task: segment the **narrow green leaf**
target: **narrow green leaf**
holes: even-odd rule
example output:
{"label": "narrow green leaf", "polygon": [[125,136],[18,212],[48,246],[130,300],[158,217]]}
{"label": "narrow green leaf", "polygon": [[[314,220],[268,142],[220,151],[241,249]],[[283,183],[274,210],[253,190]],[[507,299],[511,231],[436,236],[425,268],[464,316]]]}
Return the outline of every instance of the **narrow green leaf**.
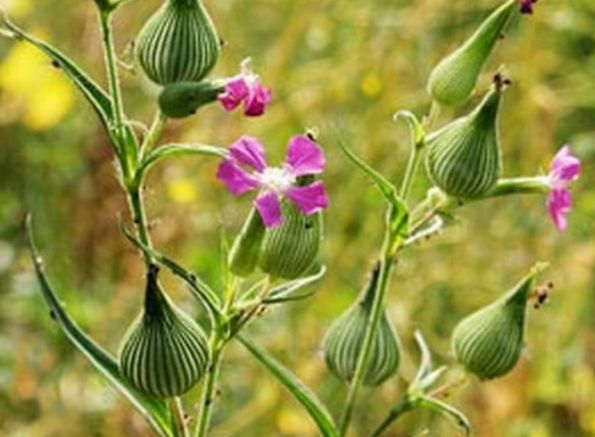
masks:
{"label": "narrow green leaf", "polygon": [[271,289],[270,293],[263,303],[268,304],[273,304],[303,299],[312,295],[315,291],[307,293],[301,293],[297,295],[294,293],[320,280],[326,272],[326,266],[321,266],[319,270],[315,274],[305,277],[283,283]]}
{"label": "narrow green leaf", "polygon": [[339,135],[337,135],[337,140],[340,147],[347,157],[358,167],[371,178],[388,202],[392,204],[397,196],[397,189],[386,177],[369,165],[353,152]]}
{"label": "narrow green leaf", "polygon": [[414,395],[425,392],[443,375],[447,368],[444,365],[434,370],[432,362],[431,352],[420,331],[416,329],[414,336],[421,353],[418,371],[414,379],[410,384],[408,392]]}
{"label": "narrow green leaf", "polygon": [[324,406],[312,390],[306,386],[291,372],[265,350],[259,347],[245,337],[240,335],[236,337],[257,360],[284,386],[305,409],[316,424],[320,432],[323,437],[338,437],[338,433],[332,418]]}
{"label": "narrow green leaf", "polygon": [[421,149],[425,144],[425,138],[426,134],[422,124],[415,115],[411,112],[407,110],[400,110],[392,117],[396,120],[405,119],[409,127],[411,134],[413,145],[417,150]]}
{"label": "narrow green leaf", "polygon": [[419,330],[416,330],[414,334],[415,339],[421,353],[420,359],[420,363],[417,374],[411,384],[412,387],[416,387],[432,370],[432,362],[431,353],[423,336]]}
{"label": "narrow green leaf", "polygon": [[33,236],[30,217],[27,221],[27,235],[29,247],[36,274],[41,287],[41,291],[54,319],[69,340],[91,363],[118,391],[128,398],[140,413],[144,416],[159,435],[169,437],[174,435],[169,412],[166,404],[162,401],[151,397],[135,389],[121,373],[117,361],[82,330],[78,326],[70,317],[65,310],[43,270],[43,262],[37,251]]}
{"label": "narrow green leaf", "polygon": [[189,287],[190,291],[197,300],[202,304],[212,317],[220,314],[220,301],[218,296],[212,288],[194,273],[186,269],[172,259],[149,247],[142,243],[135,237],[122,225],[121,230],[125,237],[139,249],[167,268],[175,275],[182,279]]}
{"label": "narrow green leaf", "polygon": [[469,421],[463,413],[454,407],[446,403],[435,398],[423,396],[416,404],[421,408],[435,411],[452,419],[455,421],[456,425],[462,428],[468,437],[471,433],[471,426]]}
{"label": "narrow green leaf", "polygon": [[139,173],[144,173],[150,169],[154,165],[158,162],[168,158],[183,155],[197,155],[210,156],[220,158],[226,158],[228,154],[226,149],[221,147],[197,144],[172,144],[164,145],[152,151],[145,157],[140,165]]}

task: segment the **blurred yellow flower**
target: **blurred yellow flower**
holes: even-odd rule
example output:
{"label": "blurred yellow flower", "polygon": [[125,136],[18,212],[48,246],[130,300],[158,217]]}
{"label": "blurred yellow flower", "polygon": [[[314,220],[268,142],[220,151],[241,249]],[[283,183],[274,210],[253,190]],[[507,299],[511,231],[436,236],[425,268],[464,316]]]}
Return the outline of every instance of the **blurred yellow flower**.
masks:
{"label": "blurred yellow flower", "polygon": [[362,81],[361,85],[361,89],[364,95],[370,97],[374,97],[380,94],[382,90],[382,83],[379,77],[376,73],[370,72],[365,75]]}
{"label": "blurred yellow flower", "polygon": [[38,131],[50,129],[61,121],[71,108],[74,102],[74,92],[71,85],[61,72],[51,66],[51,61],[44,55],[31,46],[24,43],[16,43],[11,49],[0,65],[0,89],[2,93],[2,103],[8,107],[15,108],[15,113],[11,115],[13,120],[20,118],[23,124],[30,129]]}
{"label": "blurred yellow flower", "polygon": [[4,8],[10,15],[12,17],[21,17],[27,15],[32,9],[33,4],[31,0],[0,0],[0,7]]}
{"label": "blurred yellow flower", "polygon": [[315,435],[316,431],[308,417],[301,412],[296,411],[287,407],[283,407],[279,412],[277,418],[277,424],[281,432],[285,435],[293,435],[298,436],[311,435]]}
{"label": "blurred yellow flower", "polygon": [[173,201],[180,204],[188,204],[194,202],[197,198],[197,191],[196,184],[192,181],[188,179],[175,179],[177,180],[170,181],[167,185],[167,193],[169,198]]}

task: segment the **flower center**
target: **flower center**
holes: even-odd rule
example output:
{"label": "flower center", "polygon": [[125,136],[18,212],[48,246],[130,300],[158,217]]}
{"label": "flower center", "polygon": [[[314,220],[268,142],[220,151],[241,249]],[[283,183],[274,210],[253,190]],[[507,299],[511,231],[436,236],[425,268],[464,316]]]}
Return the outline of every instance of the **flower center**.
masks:
{"label": "flower center", "polygon": [[262,186],[274,192],[279,195],[281,195],[295,183],[295,177],[284,167],[267,167],[262,172],[257,174],[256,176]]}

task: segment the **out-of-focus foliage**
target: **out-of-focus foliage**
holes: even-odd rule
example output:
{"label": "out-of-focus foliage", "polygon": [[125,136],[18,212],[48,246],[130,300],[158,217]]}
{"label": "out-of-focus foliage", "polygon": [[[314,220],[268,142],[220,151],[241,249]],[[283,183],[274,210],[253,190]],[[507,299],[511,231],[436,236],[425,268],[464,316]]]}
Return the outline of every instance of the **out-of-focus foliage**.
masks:
{"label": "out-of-focus foliage", "polygon": [[[413,378],[417,359],[412,332],[421,328],[439,363],[450,362],[449,335],[457,321],[512,285],[536,259],[553,263],[548,275],[556,284],[551,304],[530,314],[526,353],[515,370],[504,378],[482,384],[472,379],[448,399],[468,414],[479,437],[595,436],[595,188],[595,33],[595,3],[589,0],[537,3],[535,14],[518,22],[499,45],[488,72],[505,63],[514,84],[505,97],[502,121],[505,175],[520,175],[545,170],[553,153],[567,141],[584,162],[583,176],[575,186],[575,204],[569,231],[560,235],[546,216],[543,197],[496,200],[466,207],[447,232],[402,255],[390,295],[390,315],[398,326],[405,349],[400,375],[376,390],[364,392],[356,419],[357,436],[377,422],[404,391],[404,379]],[[215,74],[234,74],[240,61],[249,55],[274,94],[274,104],[266,117],[254,120],[226,114],[215,104],[189,119],[170,123],[167,140],[195,140],[226,146],[244,132],[263,138],[272,159],[282,159],[287,137],[310,126],[318,129],[329,159],[326,178],[333,203],[326,216],[326,239],[323,256],[330,269],[313,299],[279,308],[254,323],[250,333],[311,385],[337,415],[346,389],[327,372],[319,354],[320,340],[329,323],[354,299],[380,243],[383,202],[373,186],[344,159],[329,132],[339,128],[359,154],[397,180],[405,167],[407,130],[391,121],[393,111],[406,108],[423,115],[430,103],[424,85],[433,65],[462,39],[498,1],[428,0],[205,0],[227,44]],[[115,178],[109,151],[94,115],[49,62],[25,46],[1,39],[0,46],[0,434],[15,436],[144,436],[150,432],[140,416],[99,377],[53,325],[43,305],[23,243],[23,212],[32,211],[51,274],[72,315],[104,345],[114,352],[127,325],[138,311],[143,291],[142,265],[137,254],[119,235],[117,217],[126,214],[126,204]],[[236,232],[249,208],[248,201],[233,200],[214,179],[215,163],[198,157],[171,163],[154,172],[149,179],[148,209],[157,246],[218,284],[220,231]],[[214,419],[214,436],[316,436],[316,432],[306,416],[280,386],[238,345],[227,352]],[[91,0],[3,0],[16,21],[59,46],[104,83],[97,19]],[[116,18],[117,47],[125,61],[133,38],[159,1],[135,0],[123,7]],[[122,70],[129,113],[148,122],[155,107],[154,89],[138,75]],[[399,421],[390,435],[453,435],[451,424],[426,413],[413,413]],[[165,285],[188,311],[198,310],[177,281],[167,277]],[[429,183],[420,176],[412,193],[421,197]],[[442,111],[440,123],[467,109]],[[486,89],[491,75],[485,73],[478,86]]]}

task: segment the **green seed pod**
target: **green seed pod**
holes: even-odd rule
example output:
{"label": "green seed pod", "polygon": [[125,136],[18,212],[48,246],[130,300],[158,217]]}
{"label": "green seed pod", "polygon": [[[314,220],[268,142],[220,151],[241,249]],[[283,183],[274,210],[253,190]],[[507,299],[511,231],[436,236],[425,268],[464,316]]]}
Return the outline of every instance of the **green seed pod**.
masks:
{"label": "green seed pod", "polygon": [[194,114],[201,107],[217,100],[218,95],[223,91],[223,87],[219,84],[208,82],[177,82],[165,86],[158,99],[159,106],[163,114],[171,118],[185,118]]}
{"label": "green seed pod", "polygon": [[262,220],[257,210],[253,208],[247,218],[242,229],[236,238],[229,253],[228,264],[231,271],[235,274],[242,277],[247,276],[253,272],[257,265],[262,243],[265,233],[265,228]]}
{"label": "green seed pod", "polygon": [[130,326],[122,342],[119,357],[122,373],[140,390],[158,398],[164,398],[181,395],[193,387],[204,373],[208,364],[208,347],[205,335],[200,327],[173,304],[161,289],[157,280],[158,268],[152,265],[148,274],[144,311]]}
{"label": "green seed pod", "polygon": [[498,180],[502,166],[498,127],[500,102],[504,81],[497,75],[496,85],[486,95],[480,104],[469,114],[452,122],[428,138],[428,148],[426,160],[426,166],[428,174],[435,184],[449,195],[464,199],[476,198],[486,193]]}
{"label": "green seed pod", "polygon": [[[346,382],[350,382],[355,374],[359,356],[362,349],[367,324],[370,316],[371,308],[379,277],[379,269],[377,265],[366,287],[357,301],[341,316],[335,320],[324,337],[322,347],[326,364],[330,371],[340,379]],[[367,386],[375,386],[382,383],[396,372],[400,361],[399,340],[395,329],[384,311],[380,319],[378,329],[372,343],[370,356],[367,367],[364,372],[363,384]]]}
{"label": "green seed pod", "polygon": [[430,76],[428,84],[428,92],[438,102],[445,105],[453,105],[464,102],[468,99],[476,85],[477,81],[482,69],[494,47],[496,42],[501,36],[512,14],[517,8],[517,0],[509,0],[493,12],[464,44],[445,58],[435,67]]}
{"label": "green seed pod", "polygon": [[259,260],[259,267],[266,273],[274,277],[288,279],[294,279],[308,272],[316,261],[323,233],[322,214],[318,213],[308,216],[304,215],[294,204],[287,200],[281,201],[282,221],[279,226],[266,229],[263,240]]}
{"label": "green seed pod", "polygon": [[546,264],[539,264],[533,267],[530,273],[518,283],[515,287],[493,303],[479,310],[465,318],[456,326],[452,336],[452,346],[458,361],[462,363],[468,371],[474,373],[482,379],[492,379],[506,374],[515,366],[521,355],[524,340],[526,303],[530,292],[533,288],[535,277],[546,268]]}
{"label": "green seed pod", "polygon": [[182,81],[200,81],[207,75],[217,62],[220,52],[220,43],[214,26],[203,5],[201,0],[167,0],[162,6],[149,20],[143,28],[137,40],[136,53],[142,68],[149,78],[158,84],[164,85]]}

